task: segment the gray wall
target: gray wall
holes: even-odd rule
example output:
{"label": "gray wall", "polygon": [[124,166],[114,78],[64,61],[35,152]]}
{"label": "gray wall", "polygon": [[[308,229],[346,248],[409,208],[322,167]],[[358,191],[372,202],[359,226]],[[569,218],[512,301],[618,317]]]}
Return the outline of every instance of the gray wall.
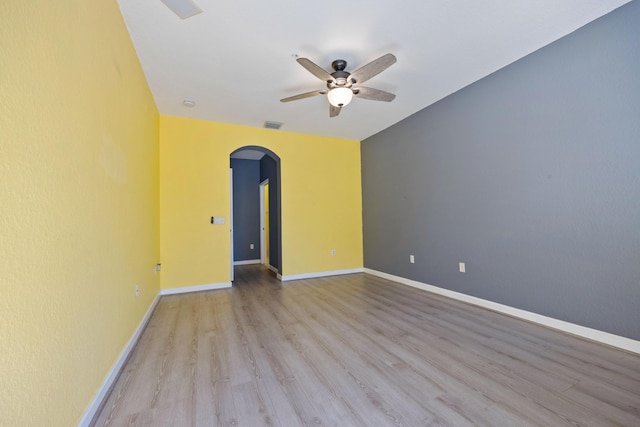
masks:
{"label": "gray wall", "polygon": [[[438,102],[362,143],[364,254],[366,267],[638,340],[640,336],[640,2],[633,2],[552,44]],[[467,273],[458,273],[458,261],[466,262]],[[409,264],[409,254],[416,255],[416,264]]]}
{"label": "gray wall", "polygon": [[[252,260],[260,259],[260,196],[259,192],[260,176],[260,160],[231,159],[230,165],[233,170],[233,196],[234,254],[234,261]],[[254,244],[254,249],[250,249],[250,244]]]}

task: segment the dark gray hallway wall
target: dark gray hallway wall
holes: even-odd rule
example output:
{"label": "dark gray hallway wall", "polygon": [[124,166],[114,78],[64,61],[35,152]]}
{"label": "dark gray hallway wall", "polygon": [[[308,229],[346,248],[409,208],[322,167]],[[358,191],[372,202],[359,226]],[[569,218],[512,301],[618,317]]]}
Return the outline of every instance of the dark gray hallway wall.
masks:
{"label": "dark gray hallway wall", "polygon": [[[626,337],[640,340],[640,2],[635,1],[448,97],[367,140],[362,142],[364,261],[366,267]],[[458,262],[466,262],[467,273],[458,273]],[[409,254],[415,255],[416,264],[409,264]]]}
{"label": "dark gray hallway wall", "polygon": [[[260,162],[256,160],[231,159],[230,165],[233,169],[233,188],[234,196],[233,200],[234,244],[234,261],[239,261],[260,259],[260,195],[259,191],[260,177]],[[254,249],[250,249],[250,244],[254,244]]]}

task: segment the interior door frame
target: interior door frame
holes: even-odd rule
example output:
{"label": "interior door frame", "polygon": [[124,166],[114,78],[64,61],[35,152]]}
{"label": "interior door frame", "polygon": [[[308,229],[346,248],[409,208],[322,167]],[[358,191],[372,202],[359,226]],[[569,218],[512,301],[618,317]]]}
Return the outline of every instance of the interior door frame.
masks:
{"label": "interior door frame", "polygon": [[229,216],[230,238],[230,281],[233,282],[234,280],[234,243],[233,220],[233,201],[234,197],[233,188],[233,168],[230,168],[229,176],[230,180],[230,212]]}
{"label": "interior door frame", "polygon": [[260,256],[261,264],[265,265],[267,261],[267,237],[266,230],[266,209],[267,203],[265,191],[266,187],[269,183],[269,179],[268,178],[260,183],[260,252]]}

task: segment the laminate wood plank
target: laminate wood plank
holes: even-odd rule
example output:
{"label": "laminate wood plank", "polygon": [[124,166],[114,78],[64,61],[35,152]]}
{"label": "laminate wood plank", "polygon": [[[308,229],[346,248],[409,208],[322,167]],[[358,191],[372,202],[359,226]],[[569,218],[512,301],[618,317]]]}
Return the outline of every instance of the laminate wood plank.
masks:
{"label": "laminate wood plank", "polygon": [[640,356],[608,347],[474,306],[364,274],[281,283],[260,266],[236,267],[236,280],[232,289],[162,297],[96,421],[96,426],[289,426],[306,425],[355,426],[428,425],[433,426],[640,425]]}
{"label": "laminate wood plank", "polygon": [[[322,416],[311,403],[310,390],[300,386],[300,373],[295,372],[280,354],[278,348],[269,345],[268,339],[264,339],[260,331],[260,325],[254,321],[251,315],[251,305],[248,300],[240,306],[236,307],[237,311],[236,316],[239,329],[244,339],[243,344],[244,355],[254,373],[256,381],[261,381],[272,376],[278,386],[274,391],[285,393],[288,402],[292,407],[300,423],[304,425],[322,424]],[[254,349],[260,351],[260,356],[254,353]]]}
{"label": "laminate wood plank", "polygon": [[[497,338],[488,335],[474,334],[475,328],[471,328],[475,323],[458,326],[449,321],[441,325],[434,325],[434,322],[427,322],[420,328],[421,332],[431,332],[431,336],[419,335],[417,339],[430,340],[434,337],[438,337],[455,334],[458,338],[456,344],[485,358],[485,362],[508,364],[522,377],[534,382],[544,382],[545,386],[553,390],[564,390],[577,382],[577,380],[557,373],[550,373],[526,361],[526,357],[521,358],[496,350],[495,346],[487,345]],[[391,338],[396,335],[400,336],[407,333],[400,328],[407,323],[407,319],[402,316],[402,311],[392,305],[386,306],[376,306],[377,310],[390,313],[386,324],[381,327],[372,326],[373,330]],[[380,332],[385,328],[396,327],[396,332]]]}
{"label": "laminate wood plank", "polygon": [[[261,300],[260,304],[247,305],[247,316],[251,318],[259,338],[259,343],[269,355],[272,366],[279,366],[278,360],[286,363],[291,373],[291,379],[284,384],[284,388],[288,393],[303,394],[315,409],[316,414],[313,418],[313,422],[332,425],[331,415],[337,412],[350,415],[339,399],[335,399],[336,395],[327,379],[320,370],[316,369],[314,364],[309,364],[309,358],[304,349],[295,339],[289,330],[283,329],[278,317],[271,317],[276,314],[271,310]],[[306,390],[296,391],[291,389],[294,384],[297,388],[301,384],[309,384]],[[270,325],[258,324],[258,318],[264,319]],[[273,318],[273,322],[268,321],[269,317]],[[276,346],[271,343],[282,343]],[[299,406],[295,405],[299,412]]]}
{"label": "laminate wood plank", "polygon": [[[633,363],[637,364],[637,358],[626,352],[613,350],[605,346],[600,346],[600,350],[604,353],[612,352],[605,357],[592,356],[592,351],[583,351],[594,343],[544,328],[540,328],[530,334],[525,332],[519,333],[518,327],[528,327],[530,323],[515,319],[505,322],[505,316],[485,310],[486,316],[469,317],[465,314],[471,311],[450,310],[437,315],[438,319],[442,319],[447,328],[459,327],[457,332],[472,331],[475,336],[485,340],[491,340],[498,345],[503,341],[508,348],[515,348],[546,361],[556,365],[556,370],[550,373],[556,378],[563,376],[569,381],[577,382],[581,378],[591,377],[595,375],[601,375],[601,380],[609,381],[617,386],[637,391],[639,385],[638,378],[640,374],[637,368],[633,368]],[[486,323],[483,318],[488,316],[503,316],[502,322],[505,326]],[[553,346],[548,343],[553,339],[559,340],[558,344]],[[423,324],[425,328],[435,320],[433,318]],[[534,335],[545,336],[543,340],[535,340]],[[402,307],[390,306],[394,310],[402,311]],[[513,340],[515,336],[519,337],[518,341]],[[457,303],[464,308],[464,303]],[[548,364],[544,369],[550,369]]]}
{"label": "laminate wood plank", "polygon": [[[290,341],[297,344],[296,350],[301,353],[302,359],[306,360],[309,366],[309,370],[314,372],[320,380],[329,390],[331,395],[336,396],[338,395],[335,391],[328,383],[327,377],[322,375],[319,371],[318,366],[323,366],[327,361],[336,360],[322,354],[324,348],[321,340],[317,340],[308,341],[304,344],[300,342],[297,342],[295,338],[296,334],[294,334],[289,336]],[[360,396],[351,395],[348,400],[341,396],[338,398],[343,402],[349,406],[349,401],[355,399],[364,397],[367,393],[364,393]],[[336,363],[337,371],[335,367],[326,372],[340,372],[338,371],[344,367],[341,365]],[[301,351],[300,349],[306,346],[313,347],[317,347],[307,353]],[[306,312],[302,312],[297,315],[301,318],[305,318],[308,314]],[[338,375],[333,375],[333,377],[340,379],[348,378],[349,377]],[[309,334],[303,330],[300,334],[301,337],[305,337]],[[316,355],[320,355],[319,359],[313,360]],[[372,419],[368,425],[375,422]],[[278,313],[283,312],[282,308]],[[320,347],[316,346],[320,342]],[[390,415],[385,413],[385,417]],[[270,312],[275,315],[273,310]],[[300,320],[298,323],[302,323]],[[359,385],[362,386],[361,382]]]}
{"label": "laminate wood plank", "polygon": [[[591,341],[570,335],[544,327],[534,329],[530,328],[531,323],[523,320],[508,317],[501,313],[494,312],[480,307],[475,307],[471,313],[479,312],[485,314],[481,316],[473,315],[473,319],[478,322],[477,325],[483,325],[497,331],[501,330],[511,335],[520,335],[522,339],[538,347],[543,351],[547,349],[554,351],[562,348],[571,357],[582,354],[586,357],[593,353],[593,346]],[[397,293],[397,299],[408,301],[409,306],[416,306],[412,302],[420,301],[420,305],[427,304],[423,299],[426,295],[427,301],[437,300],[438,304],[448,309],[439,311],[440,315],[452,314],[454,317],[468,311],[467,304],[438,295],[430,294],[426,291],[424,296],[415,296],[410,292],[396,292],[397,285],[377,277],[376,285],[381,289],[386,289],[386,292],[378,292],[385,297]],[[635,354],[604,345],[599,345],[598,362],[605,364],[604,368],[608,370],[615,366],[626,371],[623,373],[640,381],[640,372],[637,368],[637,355]],[[504,318],[512,320],[505,323]],[[409,288],[403,284],[403,288]]]}
{"label": "laminate wood plank", "polygon": [[[149,386],[151,379],[161,377],[163,372],[160,366],[154,363],[144,363],[145,351],[154,354],[154,359],[165,360],[157,355],[165,355],[167,346],[172,346],[172,334],[153,333],[159,331],[171,331],[177,320],[177,311],[166,304],[157,306],[150,320],[113,388],[95,424],[108,426],[112,425],[113,420],[117,418],[126,418],[150,407],[153,396],[154,388]],[[118,421],[117,425],[122,425],[122,421]]]}
{"label": "laminate wood plank", "polygon": [[[266,363],[263,373],[267,379],[270,370],[276,380],[271,382],[278,384],[299,420],[299,423],[310,425],[314,424],[333,425],[340,425],[329,420],[326,414],[336,412],[333,407],[328,411],[322,406],[327,402],[333,406],[333,400],[326,400],[322,388],[318,391],[314,381],[309,381],[307,377],[310,371],[307,366],[301,366],[299,357],[289,358],[291,351],[285,337],[277,336],[278,328],[273,326],[267,327],[264,323],[268,316],[256,316],[261,312],[264,301],[260,292],[254,289],[253,294],[260,302],[255,304],[251,298],[243,299],[241,318],[247,330],[253,331],[250,338],[254,343],[256,347],[262,349]],[[305,382],[315,387],[300,388],[300,383]],[[277,391],[272,389],[272,395],[283,397]],[[237,290],[241,295],[244,294],[240,285]],[[280,342],[280,345],[272,346],[271,342]],[[288,420],[293,419],[289,415]]]}
{"label": "laminate wood plank", "polygon": [[[503,408],[498,401],[486,406],[483,402],[476,399],[467,399],[468,394],[456,394],[450,393],[444,394],[431,401],[430,404],[439,408],[439,413],[445,414],[438,425],[453,426],[463,425],[484,426],[518,426],[531,425],[531,423],[524,422],[521,415],[510,412],[509,408]],[[441,408],[448,408],[451,412],[447,412]],[[464,421],[460,421],[460,417],[464,417]]]}
{"label": "laminate wood plank", "polygon": [[236,409],[233,389],[231,383],[231,366],[233,334],[227,335],[231,318],[228,292],[215,298],[211,293],[203,293],[200,297],[203,303],[201,309],[206,315],[201,318],[201,328],[203,345],[199,346],[199,360],[203,362],[198,364],[198,391],[196,397],[196,425],[200,426],[211,425],[214,419],[216,425],[237,425],[238,418]]}
{"label": "laminate wood plank", "polygon": [[[350,400],[338,395],[328,376],[319,367],[331,359],[321,354],[323,348],[317,348],[313,351],[308,351],[303,343],[296,339],[296,333],[294,329],[284,328],[285,323],[280,320],[282,313],[291,320],[297,319],[287,325],[301,325],[301,319],[307,316],[306,312],[298,313],[298,318],[290,311],[281,307],[275,308],[265,299],[261,299],[262,304],[252,307],[252,311],[264,311],[264,318],[273,317],[273,325],[280,325],[280,328],[270,327],[264,331],[266,340],[284,342],[283,348],[288,350],[279,353],[278,357],[284,360],[290,360],[292,365],[295,365],[296,375],[308,384],[313,385],[313,405],[333,406],[321,409],[325,416],[316,418],[313,422],[334,425],[358,425],[363,421],[359,415],[351,409]],[[325,371],[332,373],[339,372],[340,365],[336,365]],[[335,420],[329,415],[337,412],[342,414],[341,420]],[[307,332],[301,332],[301,336],[306,336]],[[321,357],[313,361],[318,353]],[[345,377],[333,375],[332,377],[343,378]],[[279,331],[282,336],[277,336]],[[270,334],[276,332],[275,336]]]}
{"label": "laminate wood plank", "polygon": [[[440,338],[426,342],[414,339],[411,335],[406,335],[403,341],[407,343],[407,348],[419,351],[423,357],[427,357],[429,362],[435,369],[428,370],[428,375],[440,381],[442,387],[446,390],[454,390],[462,385],[466,386],[466,390],[461,392],[468,399],[477,399],[476,390],[483,390],[483,394],[493,403],[503,401],[509,401],[513,393],[513,389],[498,382],[494,376],[482,371],[481,367],[487,364],[490,360],[474,357],[466,352],[463,357],[456,356],[463,353],[463,349],[454,343],[448,342]],[[553,413],[537,405],[532,401],[526,400],[524,403],[509,409],[528,422],[539,425],[560,424]],[[420,360],[414,359],[409,353],[402,356],[407,360],[415,360],[415,364],[420,364]],[[377,353],[384,352],[388,346],[382,346]],[[372,317],[367,322],[377,322],[376,318]],[[454,388],[451,379],[457,380]],[[382,340],[381,336],[377,336],[376,340]],[[390,318],[384,318],[388,321],[394,321]],[[360,323],[356,323],[354,327],[359,327]],[[446,375],[439,376],[440,372]],[[403,343],[398,343],[401,348]],[[377,327],[382,328],[382,324]],[[466,415],[463,411],[462,415]]]}
{"label": "laminate wood plank", "polygon": [[[355,344],[363,348],[375,349],[374,354],[369,358],[361,353],[360,356],[365,358],[368,363],[374,368],[367,369],[372,372],[376,370],[387,376],[381,381],[389,385],[394,385],[393,389],[397,392],[401,392],[408,393],[402,398],[410,400],[418,399],[421,403],[415,402],[418,407],[423,406],[421,402],[426,401],[430,396],[426,391],[430,382],[429,375],[422,375],[420,371],[412,368],[411,380],[407,381],[402,381],[401,368],[399,372],[397,368],[408,365],[398,361],[393,355],[387,352],[385,345],[380,345],[376,342],[372,342],[364,344],[360,343]],[[429,409],[421,407],[425,417],[423,421],[433,421],[441,418],[438,409],[442,412],[442,408],[437,408],[432,405]],[[473,397],[484,401],[486,407],[491,405],[495,402],[489,401],[482,396],[475,394]],[[421,380],[423,388],[412,387],[411,384],[416,379]],[[359,324],[347,320],[336,318],[338,324]],[[456,419],[452,417],[448,407],[444,410],[449,413],[449,422]],[[464,392],[474,394],[472,389],[468,389]],[[356,340],[355,336],[351,336],[347,341]],[[463,424],[462,420],[456,420],[455,424]],[[345,342],[342,342],[341,348],[345,349]],[[323,309],[330,310],[329,305]],[[396,362],[389,362],[392,360],[396,360]],[[381,364],[377,363],[380,361],[384,362]],[[376,337],[376,341],[381,337]],[[447,382],[443,380],[443,385]],[[446,388],[451,388],[448,384]],[[329,316],[334,317],[333,313]],[[440,392],[436,389],[435,393]]]}
{"label": "laminate wood plank", "polygon": [[605,415],[613,423],[620,425],[632,425],[637,422],[640,417],[640,401],[637,394],[633,395],[614,388],[607,384],[599,383],[589,380],[585,380],[562,392],[561,395],[571,401]]}
{"label": "laminate wood plank", "polygon": [[[345,414],[354,421],[343,425],[377,425],[381,420],[393,419],[394,415],[387,409],[386,404],[377,394],[371,393],[369,388],[364,383],[360,382],[350,374],[342,356],[336,357],[331,351],[327,351],[326,343],[315,335],[309,335],[308,326],[300,324],[293,327],[294,334],[290,336],[290,340],[297,352],[305,360],[306,364],[333,399],[341,403],[345,409],[341,414]],[[363,412],[357,409],[368,405],[373,405],[372,410]],[[343,363],[338,359],[343,359]]]}
{"label": "laminate wood plank", "polygon": [[[575,418],[576,417],[580,418],[582,412],[581,408],[574,407],[571,412]],[[496,365],[492,360],[488,359],[484,360],[480,360],[476,361],[476,365],[486,364],[490,362],[492,365]],[[601,418],[594,413],[587,419],[593,420],[597,420]],[[448,349],[447,353],[455,354],[457,349]],[[530,389],[535,390],[535,384],[526,384]],[[547,388],[544,393],[540,394],[543,398],[549,390]],[[520,375],[513,373],[514,377],[520,377]],[[470,359],[468,355],[464,357],[468,360]],[[493,366],[492,370],[495,370],[497,368]],[[496,377],[495,371],[492,377]],[[530,377],[535,380],[536,376]],[[524,382],[520,387],[523,388],[524,386]],[[602,422],[606,421],[605,419],[601,419]],[[565,406],[566,404],[569,402],[565,402]],[[571,405],[567,405],[567,409],[568,407]],[[583,417],[583,422],[585,420]],[[533,391],[530,393],[533,394]]]}
{"label": "laminate wood plank", "polygon": [[[557,387],[550,387],[554,380],[549,375],[545,375],[543,371],[539,370],[532,371],[528,376],[526,373],[527,364],[517,363],[511,363],[512,368],[519,368],[509,372],[509,376],[512,378],[517,378],[524,379],[535,384],[544,384],[546,390],[540,395],[544,396],[547,395],[547,391],[557,391]],[[595,413],[590,415],[589,418],[582,417],[582,423],[592,421],[599,420],[603,423],[610,422],[610,420],[603,419],[597,415],[597,410]],[[514,352],[517,351],[518,347],[513,345],[515,341],[512,339],[509,357],[513,357]],[[591,410],[586,410],[583,408],[577,412],[579,418],[582,411],[588,412]],[[494,363],[495,359],[493,358],[491,364],[497,369],[498,365]],[[493,341],[490,346],[495,346],[497,344]],[[524,354],[524,359],[531,359],[530,355],[528,358]],[[523,385],[519,385],[518,388],[523,389]],[[495,372],[491,375],[498,377]],[[554,376],[558,374],[552,373]],[[523,372],[523,367],[526,371]],[[483,346],[482,348],[488,348]],[[519,359],[515,358],[513,359],[517,360]]]}

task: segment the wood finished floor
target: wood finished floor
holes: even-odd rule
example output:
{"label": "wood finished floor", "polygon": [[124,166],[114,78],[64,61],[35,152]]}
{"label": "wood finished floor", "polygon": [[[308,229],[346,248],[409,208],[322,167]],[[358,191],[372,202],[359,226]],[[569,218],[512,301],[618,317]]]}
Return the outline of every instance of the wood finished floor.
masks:
{"label": "wood finished floor", "polygon": [[163,297],[97,419],[96,426],[322,426],[458,426],[475,425],[498,426],[640,426],[640,356],[618,350],[369,275],[362,274],[280,283],[259,266],[238,266],[233,289]]}

